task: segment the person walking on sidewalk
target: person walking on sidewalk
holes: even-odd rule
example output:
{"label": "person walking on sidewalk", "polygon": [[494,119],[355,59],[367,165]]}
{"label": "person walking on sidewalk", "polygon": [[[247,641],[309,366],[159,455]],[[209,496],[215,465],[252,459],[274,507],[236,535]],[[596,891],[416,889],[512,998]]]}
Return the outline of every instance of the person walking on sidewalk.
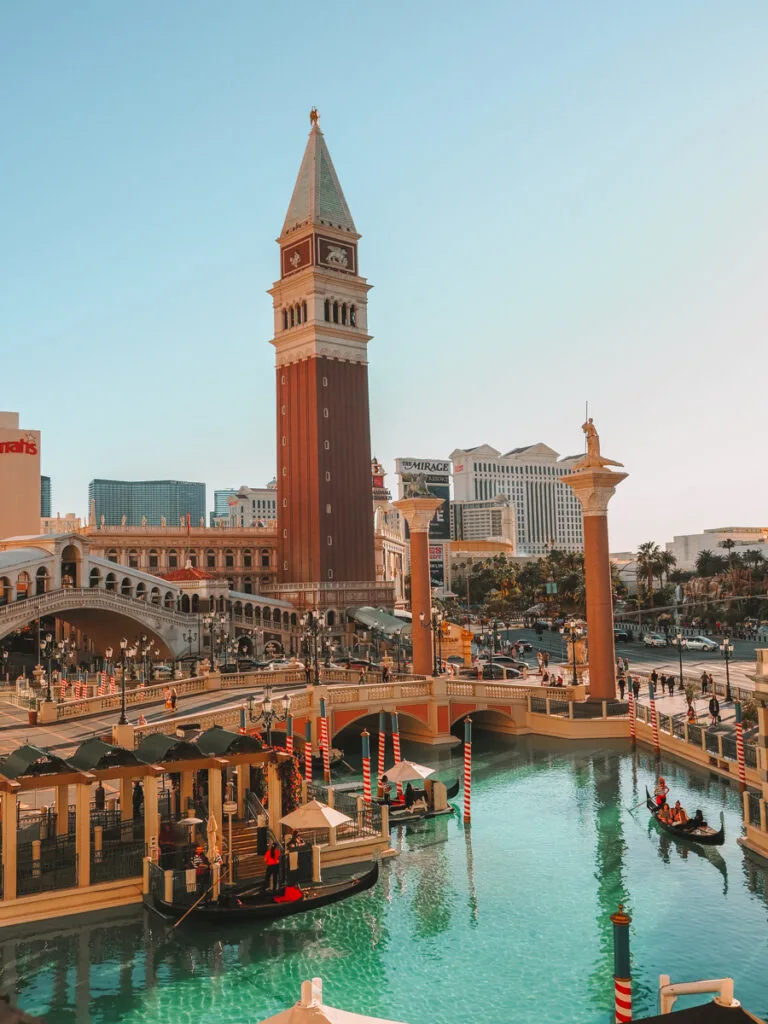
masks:
{"label": "person walking on sidewalk", "polygon": [[626,679],[623,673],[618,676],[618,684],[620,695],[620,700],[624,702],[625,696]]}
{"label": "person walking on sidewalk", "polygon": [[712,719],[712,726],[717,725],[720,720],[720,706],[716,695],[713,693],[708,706],[710,715]]}
{"label": "person walking on sidewalk", "polygon": [[636,677],[632,679],[632,689],[635,701],[637,701],[639,697],[640,689],[640,683],[639,678]]}

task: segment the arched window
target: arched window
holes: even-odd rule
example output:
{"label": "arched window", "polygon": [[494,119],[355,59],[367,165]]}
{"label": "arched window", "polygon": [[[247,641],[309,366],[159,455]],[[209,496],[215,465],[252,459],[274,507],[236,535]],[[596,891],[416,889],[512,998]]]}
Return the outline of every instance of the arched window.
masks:
{"label": "arched window", "polygon": [[188,553],[188,559],[192,567],[196,569],[198,562],[198,558],[197,551],[191,549]]}
{"label": "arched window", "polygon": [[150,549],[148,557],[148,565],[150,569],[157,569],[159,566],[159,558],[158,553],[156,549]]}
{"label": "arched window", "polygon": [[290,307],[290,325],[292,328],[295,324],[295,311],[294,307]]}
{"label": "arched window", "polygon": [[242,616],[242,603],[238,600],[234,605],[234,614],[239,615],[237,616]]}
{"label": "arched window", "polygon": [[117,587],[117,580],[115,574],[111,572],[107,574],[105,581],[105,589],[111,591],[115,591]]}
{"label": "arched window", "polygon": [[324,321],[329,322],[331,318],[330,305],[330,300],[326,299],[324,302]]}
{"label": "arched window", "polygon": [[306,322],[308,318],[307,304],[306,301],[303,301],[302,306],[303,317],[303,321]]}
{"label": "arched window", "polygon": [[0,606],[8,604],[10,600],[11,592],[11,583],[9,578],[3,575],[0,579]]}
{"label": "arched window", "polygon": [[283,319],[283,329],[287,331],[288,325],[288,314],[287,309],[283,309],[282,313]]}
{"label": "arched window", "polygon": [[336,623],[336,614],[334,610],[329,610],[326,614],[326,623],[328,627],[334,627]]}
{"label": "arched window", "polygon": [[127,577],[122,579],[121,583],[120,592],[123,597],[132,597],[132,591],[131,580]]}
{"label": "arched window", "polygon": [[357,326],[357,314],[356,307],[354,304],[350,306],[350,311],[349,315],[350,319],[350,326]]}
{"label": "arched window", "polygon": [[206,564],[207,568],[216,568],[216,554],[214,550],[208,549],[206,553]]}
{"label": "arched window", "polygon": [[178,568],[178,552],[174,549],[170,549],[168,553],[168,568]]}
{"label": "arched window", "polygon": [[175,598],[173,592],[169,591],[165,594],[164,603],[165,609],[173,609],[176,604]]}
{"label": "arched window", "polygon": [[30,583],[30,575],[25,571],[23,571],[18,574],[16,585],[16,597],[17,601],[24,600],[29,597]]}
{"label": "arched window", "polygon": [[158,587],[153,587],[150,593],[150,600],[152,605],[159,606],[161,603],[161,593]]}
{"label": "arched window", "polygon": [[100,584],[101,575],[99,569],[94,567],[90,570],[89,577],[89,585],[91,588],[98,587]]}
{"label": "arched window", "polygon": [[191,611],[194,613],[199,612],[200,608],[200,600],[198,594],[193,594],[191,600]]}
{"label": "arched window", "polygon": [[336,301],[334,301],[333,306],[333,322],[338,324],[339,320],[339,303]]}
{"label": "arched window", "polygon": [[281,621],[281,614],[280,609],[276,608],[273,611],[273,621],[279,625]]}
{"label": "arched window", "polygon": [[282,620],[284,628],[288,628],[290,624],[290,618],[288,612],[283,612]]}
{"label": "arched window", "polygon": [[36,576],[36,594],[40,595],[46,593],[48,586],[48,573],[46,567],[41,567],[37,569]]}
{"label": "arched window", "polygon": [[118,553],[116,549],[112,548],[107,551],[106,556],[107,560],[114,563],[118,563],[119,561]]}
{"label": "arched window", "polygon": [[135,549],[131,549],[128,553],[128,567],[135,569],[139,568],[139,557],[138,553]]}
{"label": "arched window", "polygon": [[296,318],[297,324],[301,324],[302,322],[301,312],[302,312],[300,303],[296,305]]}
{"label": "arched window", "polygon": [[233,579],[232,578],[228,578],[227,582],[229,591],[234,591],[235,589],[235,584]]}
{"label": "arched window", "polygon": [[254,609],[254,618],[255,622],[260,623],[261,621],[261,610],[257,605]]}
{"label": "arched window", "polygon": [[225,553],[225,567],[229,568],[234,567],[235,563],[235,558],[234,551],[228,548]]}
{"label": "arched window", "polygon": [[270,553],[269,549],[261,549],[260,556],[260,562],[262,568],[270,568]]}
{"label": "arched window", "polygon": [[[247,602],[244,607],[244,613],[245,617],[249,619],[253,618],[253,605]],[[249,593],[251,591],[246,591]]]}
{"label": "arched window", "polygon": [[243,582],[243,591],[248,594],[253,593],[253,582],[250,577],[246,577]]}
{"label": "arched window", "polygon": [[249,549],[245,549],[243,552],[243,566],[246,568],[252,568],[252,551]]}
{"label": "arched window", "polygon": [[347,320],[347,307],[346,303],[343,303],[341,309],[341,323],[346,326]]}
{"label": "arched window", "polygon": [[136,586],[135,596],[137,600],[141,600],[142,601],[146,600],[147,591],[145,583],[139,581]]}
{"label": "arched window", "polygon": [[183,594],[181,598],[181,611],[188,613],[190,610],[190,600],[189,595]]}
{"label": "arched window", "polygon": [[262,576],[261,579],[262,584],[268,584],[270,581],[270,577],[268,576]]}
{"label": "arched window", "polygon": [[297,615],[296,613],[292,613],[290,617],[290,622],[292,627],[296,627],[297,625]]}

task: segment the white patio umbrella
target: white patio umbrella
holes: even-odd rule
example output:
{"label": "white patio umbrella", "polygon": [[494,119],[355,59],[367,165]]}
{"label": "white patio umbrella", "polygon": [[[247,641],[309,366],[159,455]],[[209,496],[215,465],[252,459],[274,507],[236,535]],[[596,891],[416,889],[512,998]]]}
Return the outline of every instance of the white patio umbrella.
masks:
{"label": "white patio umbrella", "polygon": [[207,855],[211,863],[215,860],[218,827],[214,814],[209,814],[207,821],[207,828],[208,848]]}
{"label": "white patio umbrella", "polygon": [[302,999],[290,1008],[262,1021],[261,1024],[403,1024],[400,1022],[387,1020],[354,1013],[327,1006],[322,1003],[322,979],[315,978],[302,984]]}
{"label": "white patio umbrella", "polygon": [[280,819],[281,823],[292,829],[316,830],[336,827],[352,820],[350,817],[319,801],[313,800],[302,805],[294,811]]}
{"label": "white patio umbrella", "polygon": [[422,780],[434,774],[434,770],[425,766],[409,761],[402,761],[397,763],[390,769],[384,773],[389,781],[400,783],[417,780]]}

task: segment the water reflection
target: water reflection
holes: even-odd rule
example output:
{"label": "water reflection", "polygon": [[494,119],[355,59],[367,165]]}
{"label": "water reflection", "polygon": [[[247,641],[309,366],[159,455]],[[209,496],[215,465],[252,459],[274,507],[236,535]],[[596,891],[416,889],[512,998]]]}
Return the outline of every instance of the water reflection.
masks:
{"label": "water reflection", "polygon": [[474,874],[474,860],[473,855],[471,825],[465,823],[463,827],[465,843],[466,866],[467,872],[469,898],[468,903],[470,911],[470,926],[477,927],[479,920],[479,909]]}

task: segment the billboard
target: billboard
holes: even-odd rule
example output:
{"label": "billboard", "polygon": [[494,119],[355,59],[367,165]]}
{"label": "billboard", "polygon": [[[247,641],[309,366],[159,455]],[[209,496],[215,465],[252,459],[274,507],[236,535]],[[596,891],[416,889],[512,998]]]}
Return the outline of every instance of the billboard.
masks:
{"label": "billboard", "polygon": [[429,556],[430,576],[431,586],[433,590],[444,590],[446,585],[445,570],[445,557],[444,559],[445,548],[443,544],[429,544]]}
{"label": "billboard", "polygon": [[429,527],[429,536],[432,541],[450,541],[450,461],[439,460],[401,458],[396,460],[396,471],[399,477],[399,498],[405,497],[409,487],[415,487],[443,501]]}

